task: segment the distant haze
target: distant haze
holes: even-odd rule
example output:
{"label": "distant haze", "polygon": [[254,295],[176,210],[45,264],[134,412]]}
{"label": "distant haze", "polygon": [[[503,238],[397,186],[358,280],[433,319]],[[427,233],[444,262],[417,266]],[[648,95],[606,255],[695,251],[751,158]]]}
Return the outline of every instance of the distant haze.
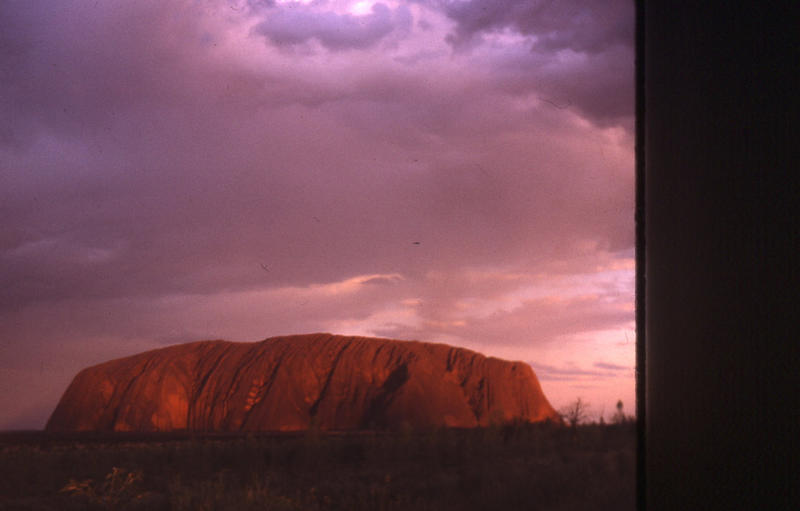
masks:
{"label": "distant haze", "polygon": [[254,341],[277,335],[322,332],[444,342],[502,358],[530,362],[555,409],[579,397],[609,416],[619,398],[634,412],[634,314],[633,1],[421,0],[408,1],[126,0],[10,0],[0,6],[0,429],[41,428],[76,371],[86,366],[170,344],[207,339]]}

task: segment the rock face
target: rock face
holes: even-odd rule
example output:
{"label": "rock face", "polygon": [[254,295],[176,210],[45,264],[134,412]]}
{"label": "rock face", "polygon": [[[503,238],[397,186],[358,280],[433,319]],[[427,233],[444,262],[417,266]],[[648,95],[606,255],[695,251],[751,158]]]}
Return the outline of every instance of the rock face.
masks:
{"label": "rock face", "polygon": [[256,343],[206,341],[177,345],[111,361],[82,370],[71,383],[46,425],[47,431],[243,431],[304,430],[313,426],[325,430],[388,428],[406,425],[416,428],[443,426],[470,427],[489,424],[492,420],[561,421],[547,400],[530,366],[522,362],[512,362],[486,357],[470,350],[439,344],[323,334],[275,337]]}

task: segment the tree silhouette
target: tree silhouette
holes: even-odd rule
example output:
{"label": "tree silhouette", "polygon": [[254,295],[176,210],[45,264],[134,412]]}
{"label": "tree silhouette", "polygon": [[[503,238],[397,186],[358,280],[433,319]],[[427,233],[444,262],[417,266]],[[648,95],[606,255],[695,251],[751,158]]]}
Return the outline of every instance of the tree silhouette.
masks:
{"label": "tree silhouette", "polygon": [[564,420],[571,426],[574,427],[588,418],[588,414],[589,404],[585,402],[579,397],[576,401],[566,406],[561,408],[559,412]]}
{"label": "tree silhouette", "polygon": [[621,424],[626,422],[629,420],[626,416],[623,410],[623,403],[620,399],[616,406],[617,411],[612,418],[612,422],[615,424]]}

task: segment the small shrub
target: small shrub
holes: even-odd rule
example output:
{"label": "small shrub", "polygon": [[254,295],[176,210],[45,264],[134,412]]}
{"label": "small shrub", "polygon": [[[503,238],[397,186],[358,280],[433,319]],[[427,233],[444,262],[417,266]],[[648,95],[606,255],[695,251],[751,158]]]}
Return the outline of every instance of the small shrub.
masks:
{"label": "small shrub", "polygon": [[109,509],[118,509],[123,505],[131,502],[143,495],[139,490],[142,479],[142,472],[130,472],[122,468],[114,467],[105,477],[103,483],[96,483],[91,479],[79,480],[71,479],[59,492],[85,500],[93,506]]}

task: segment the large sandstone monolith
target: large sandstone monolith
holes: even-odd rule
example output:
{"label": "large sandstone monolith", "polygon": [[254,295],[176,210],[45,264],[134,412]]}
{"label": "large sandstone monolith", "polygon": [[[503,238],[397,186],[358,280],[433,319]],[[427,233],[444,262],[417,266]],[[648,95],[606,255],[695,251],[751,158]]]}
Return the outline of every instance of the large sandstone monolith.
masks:
{"label": "large sandstone monolith", "polygon": [[314,426],[324,430],[391,428],[407,424],[415,429],[442,426],[467,427],[486,425],[493,420],[561,421],[545,397],[532,369],[525,363],[499,360],[465,349],[440,344],[324,334],[272,337],[257,343],[206,341],[177,345],[111,361],[82,370],[70,384],[46,425],[47,431],[246,431],[301,430]]}

